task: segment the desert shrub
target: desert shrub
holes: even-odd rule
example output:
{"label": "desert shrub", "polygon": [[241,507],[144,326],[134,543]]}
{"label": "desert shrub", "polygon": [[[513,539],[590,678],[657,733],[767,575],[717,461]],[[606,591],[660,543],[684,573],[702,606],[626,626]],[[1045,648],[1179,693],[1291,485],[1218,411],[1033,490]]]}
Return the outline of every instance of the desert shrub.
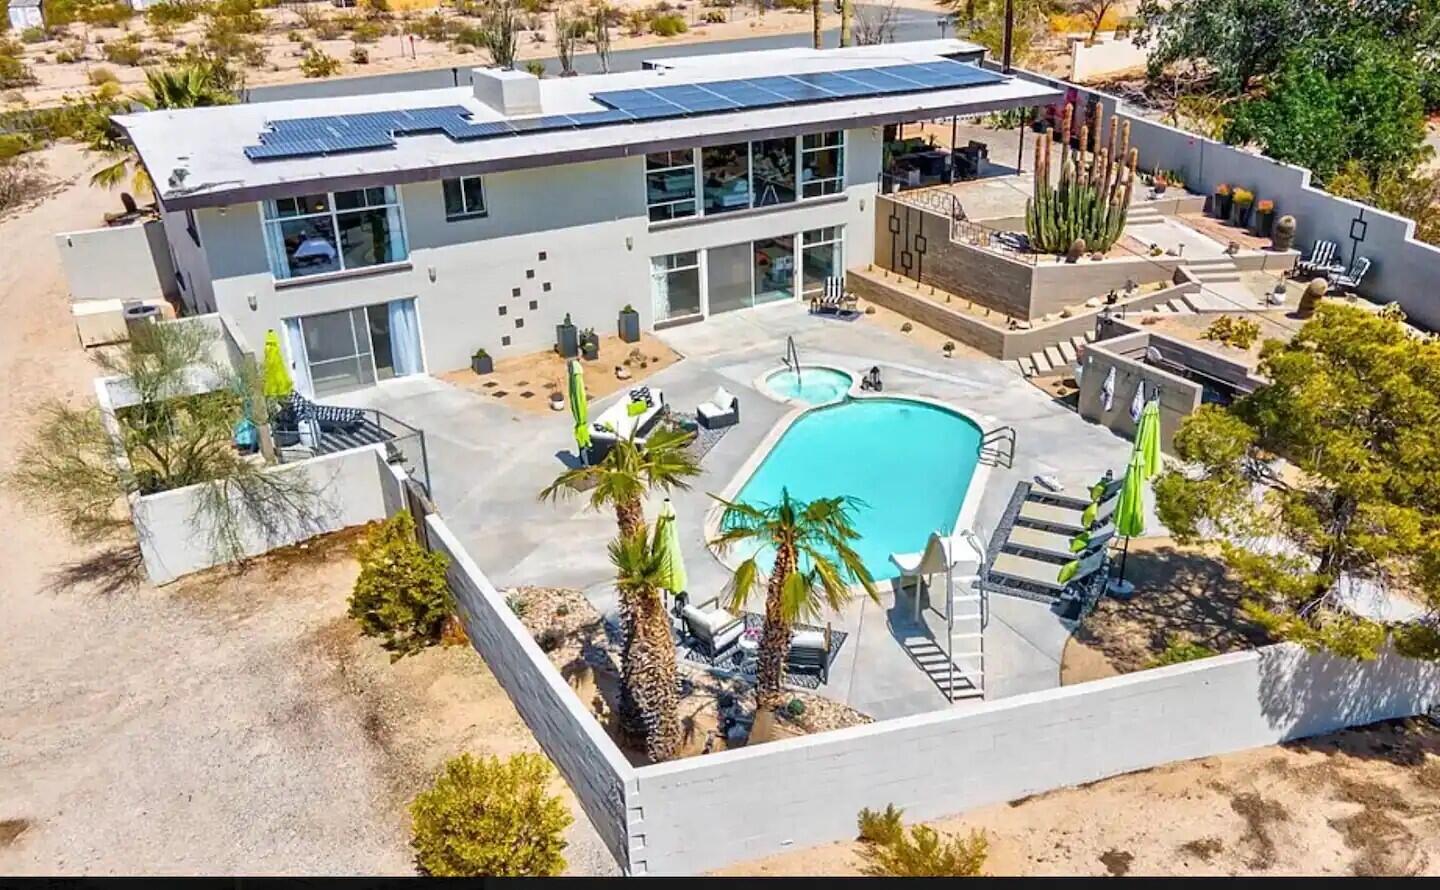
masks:
{"label": "desert shrub", "polygon": [[263,33],[268,28],[268,20],[259,10],[259,5],[253,0],[218,0],[210,10],[213,21],[224,21],[232,29],[240,33],[249,34]]}
{"label": "desert shrub", "polygon": [[114,64],[134,67],[141,65],[145,58],[145,52],[137,37],[131,36],[124,39],[106,44],[103,49],[105,60]]}
{"label": "desert shrub", "polygon": [[1165,649],[1158,655],[1148,662],[1147,667],[1160,667],[1177,664],[1210,657],[1219,654],[1216,650],[1193,641],[1181,634],[1172,634],[1167,637]]}
{"label": "desert shrub", "polygon": [[373,21],[361,21],[356,23],[350,31],[350,38],[358,43],[373,43],[385,34],[385,26],[381,23]]}
{"label": "desert shrub", "polygon": [[724,24],[727,20],[727,16],[723,11],[717,10],[709,10],[704,13],[703,18],[704,23],[709,24]]}
{"label": "desert shrub", "polygon": [[321,19],[313,27],[314,36],[321,40],[334,40],[339,38],[345,31],[344,27],[339,21],[328,19]]}
{"label": "desert shrub", "polygon": [[547,13],[551,10],[553,3],[549,0],[521,0],[518,4],[519,8],[524,12],[531,15],[539,15]]}
{"label": "desert shrub", "polygon": [[26,133],[13,133],[11,134],[0,134],[0,165],[10,160],[42,146],[42,141]]}
{"label": "desert shrub", "polygon": [[17,158],[0,162],[0,215],[34,198],[39,197],[44,191],[47,181],[37,166],[27,159]]}
{"label": "desert shrub", "polygon": [[857,824],[860,841],[872,844],[890,844],[895,842],[903,832],[903,811],[888,803],[884,811],[877,811],[865,808],[860,811],[857,818]]}
{"label": "desert shrub", "polygon": [[356,46],[351,50],[350,57],[353,64],[364,65],[369,63],[369,59],[368,50],[360,46]]}
{"label": "desert shrub", "polygon": [[200,14],[203,8],[201,3],[187,0],[162,0],[147,7],[144,12],[145,19],[152,28],[159,26],[173,27],[194,21]]}
{"label": "desert shrub", "polygon": [[649,24],[651,32],[658,36],[665,37],[672,37],[686,32],[688,27],[683,16],[676,13],[664,13],[655,16],[651,19]]}
{"label": "desert shrub", "polygon": [[553,768],[541,755],[526,753],[514,755],[504,762],[493,756],[477,758],[467,753],[449,761],[432,787],[420,793],[411,804],[412,840],[416,865],[423,874],[436,877],[524,877],[557,875],[565,868],[563,832],[573,820],[562,800],[547,791]]}
{"label": "desert shrub", "polygon": [[524,62],[524,67],[527,72],[538,78],[544,77],[546,70],[545,65],[542,61],[535,59],[531,59]]}
{"label": "desert shrub", "polygon": [[526,613],[528,606],[528,602],[524,597],[517,593],[512,593],[506,599],[506,604],[517,618],[522,618]]}
{"label": "desert shrub", "polygon": [[300,66],[303,75],[308,78],[325,78],[333,75],[340,70],[341,62],[318,48],[312,48],[303,59]]}
{"label": "desert shrub", "polygon": [[20,34],[20,39],[23,44],[33,44],[42,42],[48,38],[43,28],[37,27],[29,27],[22,30]]}
{"label": "desert shrub", "polygon": [[966,838],[944,835],[926,825],[917,825],[898,834],[891,842],[883,844],[866,844],[861,850],[866,863],[863,870],[867,875],[879,877],[964,877],[980,875],[988,853],[988,840],[983,833],[973,832]]}
{"label": "desert shrub", "polygon": [[445,571],[448,561],[444,555],[427,551],[416,541],[414,521],[408,511],[402,511],[369,531],[357,549],[361,570],[349,601],[348,614],[360,624],[363,634],[383,638],[385,647],[397,658],[416,652],[438,641],[444,621],[451,610]]}
{"label": "desert shrub", "polygon": [[98,87],[108,83],[118,82],[118,78],[111,69],[97,67],[90,70],[88,76],[88,80],[91,85]]}
{"label": "desert shrub", "polygon": [[1258,339],[1260,332],[1260,324],[1255,320],[1222,315],[1210,324],[1201,336],[1204,339],[1241,349],[1248,349]]}
{"label": "desert shrub", "polygon": [[792,11],[807,12],[811,12],[811,4],[810,0],[778,0],[775,4],[776,8]]}
{"label": "desert shrub", "polygon": [[18,41],[0,36],[0,89],[10,89],[34,85],[38,80],[29,67],[22,60],[22,48]]}

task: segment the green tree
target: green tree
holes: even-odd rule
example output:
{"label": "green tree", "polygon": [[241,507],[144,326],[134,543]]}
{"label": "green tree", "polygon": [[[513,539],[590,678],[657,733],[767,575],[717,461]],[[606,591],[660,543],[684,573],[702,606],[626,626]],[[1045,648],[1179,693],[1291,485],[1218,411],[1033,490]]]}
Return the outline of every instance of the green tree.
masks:
{"label": "green tree", "polygon": [[[1204,406],[1182,424],[1175,438],[1175,451],[1189,466],[1164,473],[1155,483],[1158,516],[1181,543],[1215,540],[1231,570],[1250,593],[1245,612],[1275,636],[1361,658],[1373,657],[1386,635],[1385,629],[1345,611],[1336,594],[1342,577],[1373,581],[1419,598],[1432,612],[1440,608],[1440,343],[1408,334],[1391,311],[1378,315],[1351,306],[1328,304],[1287,343],[1269,340],[1262,349],[1259,373],[1272,382],[1226,408]],[[1400,634],[1414,651],[1434,634],[1415,626]]]}
{"label": "green tree", "polygon": [[[757,695],[761,707],[774,708],[783,703],[783,671],[790,644],[792,628],[797,621],[821,616],[826,608],[837,612],[852,599],[851,584],[859,583],[870,596],[878,601],[878,594],[873,579],[853,545],[860,537],[852,522],[852,511],[862,506],[855,499],[846,497],[819,498],[808,502],[793,499],[784,488],[779,501],[773,504],[751,504],[715,498],[724,506],[719,535],[710,543],[721,554],[742,543],[768,548],[774,551],[774,562],[765,584],[766,591],[764,624],[758,656]],[[731,611],[741,610],[752,593],[759,589],[762,574],[754,554],[736,566],[727,589]]]}
{"label": "green tree", "polygon": [[1415,237],[1430,244],[1440,244],[1440,173],[1425,171],[1385,171],[1374,181],[1361,164],[1352,160],[1337,174],[1324,183],[1326,190],[1336,195],[1365,203],[1415,221]]}
{"label": "green tree", "polygon": [[634,535],[615,539],[609,546],[610,559],[616,571],[616,586],[621,598],[631,604],[633,635],[625,652],[622,668],[622,688],[627,690],[626,698],[636,712],[631,721],[642,726],[645,752],[653,763],[673,758],[682,738],[678,714],[677,672],[673,639],[661,595],[665,566],[657,534],[652,540],[643,525]]}
{"label": "green tree", "polygon": [[412,842],[416,864],[423,874],[436,877],[543,877],[559,875],[565,868],[563,832],[573,820],[561,798],[547,792],[553,769],[539,754],[521,753],[502,761],[493,756],[477,758],[467,753],[449,761],[432,787],[420,793],[411,804]]}
{"label": "green tree", "polygon": [[445,621],[453,611],[446,573],[448,559],[444,554],[428,551],[417,541],[415,523],[410,513],[403,510],[370,530],[356,550],[361,569],[349,600],[348,614],[358,622],[364,635],[381,637],[393,660],[419,651],[439,641]]}
{"label": "green tree", "polygon": [[[941,6],[950,10],[957,34],[963,33],[970,39],[986,47],[992,57],[998,60],[1002,58],[1006,0],[941,0]],[[1025,63],[1048,32],[1047,7],[1041,0],[1013,0],[1012,62],[1017,65]]]}
{"label": "green tree", "polygon": [[1309,4],[1286,0],[1143,0],[1136,12],[1140,23],[1136,37],[1141,46],[1149,46],[1148,63],[1151,77],[1158,77],[1168,66],[1181,61],[1202,65],[1212,73],[1221,89],[1230,94],[1247,93],[1256,79],[1278,69],[1289,50],[1316,31],[1316,21],[1307,8]]}

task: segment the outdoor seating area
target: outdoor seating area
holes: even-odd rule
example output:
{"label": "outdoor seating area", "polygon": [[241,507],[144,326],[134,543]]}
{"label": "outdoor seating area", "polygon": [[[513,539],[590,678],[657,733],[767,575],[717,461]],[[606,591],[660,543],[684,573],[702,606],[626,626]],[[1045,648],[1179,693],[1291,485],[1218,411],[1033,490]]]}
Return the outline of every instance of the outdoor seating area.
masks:
{"label": "outdoor seating area", "polygon": [[1331,291],[1349,294],[1356,292],[1371,269],[1372,261],[1368,258],[1357,254],[1348,266],[1340,258],[1340,248],[1335,242],[1318,238],[1312,246],[1310,253],[1295,266],[1296,277],[1321,277],[1326,280]]}

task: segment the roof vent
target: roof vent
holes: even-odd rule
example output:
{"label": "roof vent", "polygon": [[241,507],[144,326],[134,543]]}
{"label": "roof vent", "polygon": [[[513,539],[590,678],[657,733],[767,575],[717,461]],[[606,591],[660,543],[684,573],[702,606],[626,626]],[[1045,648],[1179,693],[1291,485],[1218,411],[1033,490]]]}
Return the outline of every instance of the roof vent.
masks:
{"label": "roof vent", "polygon": [[472,87],[475,98],[497,112],[509,116],[541,113],[540,85],[537,77],[527,72],[494,68],[474,68],[472,72]]}

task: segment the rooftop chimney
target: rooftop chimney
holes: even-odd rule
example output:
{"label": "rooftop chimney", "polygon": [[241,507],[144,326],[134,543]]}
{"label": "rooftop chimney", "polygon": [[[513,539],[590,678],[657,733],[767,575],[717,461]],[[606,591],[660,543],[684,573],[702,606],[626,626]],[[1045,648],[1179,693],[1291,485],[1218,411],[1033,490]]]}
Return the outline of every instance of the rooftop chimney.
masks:
{"label": "rooftop chimney", "polygon": [[541,112],[539,79],[528,72],[494,68],[474,68],[472,72],[472,87],[475,98],[494,110],[508,116],[536,114]]}

